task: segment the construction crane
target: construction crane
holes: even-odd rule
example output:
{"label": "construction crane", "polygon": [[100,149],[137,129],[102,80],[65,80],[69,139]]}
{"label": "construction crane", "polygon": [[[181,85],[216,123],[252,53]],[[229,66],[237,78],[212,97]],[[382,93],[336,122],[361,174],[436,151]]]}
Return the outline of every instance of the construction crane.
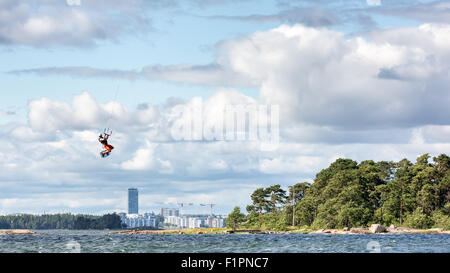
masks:
{"label": "construction crane", "polygon": [[185,206],[191,206],[194,204],[192,203],[178,202],[180,203],[176,203],[180,206],[180,214],[182,214],[182,208]]}
{"label": "construction crane", "polygon": [[202,206],[209,206],[211,210],[210,216],[211,215],[212,217],[213,213],[213,206],[217,205],[215,204],[210,203],[208,204],[199,204]]}

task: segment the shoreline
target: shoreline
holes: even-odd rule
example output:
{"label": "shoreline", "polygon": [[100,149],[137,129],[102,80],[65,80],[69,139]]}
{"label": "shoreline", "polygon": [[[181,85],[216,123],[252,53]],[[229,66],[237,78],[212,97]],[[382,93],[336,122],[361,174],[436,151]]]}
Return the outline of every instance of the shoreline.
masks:
{"label": "shoreline", "polygon": [[[111,231],[106,234],[142,235],[154,234],[165,235],[181,235],[185,234],[190,235],[194,234],[198,235],[205,234],[327,234],[334,235],[357,234],[435,234],[450,234],[450,230],[444,230],[440,228],[422,229],[416,229],[401,227],[393,227],[385,228],[377,224],[377,228],[373,227],[363,228],[325,229],[313,230],[312,229],[304,228],[297,229],[293,228],[285,231],[267,230],[251,230],[247,229],[233,230],[225,228],[214,228],[176,229],[154,230],[127,230]],[[38,234],[37,232],[27,229],[0,229],[0,235],[29,235]]]}
{"label": "shoreline", "polygon": [[338,234],[336,235],[343,234],[450,234],[450,231],[446,231],[440,228],[422,229],[416,229],[401,227],[393,227],[385,228],[380,225],[372,225],[371,227],[365,228],[355,228],[333,229],[325,229],[313,230],[304,228],[302,229],[294,229],[285,231],[263,230],[232,230],[224,228],[218,229],[203,228],[191,229],[143,230],[130,230],[109,232],[109,234],[123,234],[127,235],[144,234],[142,235],[151,234],[155,234],[166,235],[171,234],[175,235],[192,234]]}

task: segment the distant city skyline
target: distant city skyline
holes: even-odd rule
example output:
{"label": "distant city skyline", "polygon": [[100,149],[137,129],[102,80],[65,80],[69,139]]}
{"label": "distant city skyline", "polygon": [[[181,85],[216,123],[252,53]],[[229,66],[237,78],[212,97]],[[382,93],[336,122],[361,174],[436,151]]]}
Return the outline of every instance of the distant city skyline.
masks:
{"label": "distant city skyline", "polygon": [[177,204],[180,208],[161,207],[159,215],[164,219],[160,222],[156,217],[155,212],[143,212],[139,213],[139,190],[136,188],[128,188],[128,213],[119,213],[123,224],[127,225],[128,228],[147,227],[162,227],[161,225],[170,228],[170,227],[179,228],[189,228],[212,227],[216,228],[225,227],[225,218],[219,215],[213,215],[212,208],[215,204],[198,204],[202,206],[210,205],[211,210],[209,214],[201,215],[202,214],[191,215],[183,214],[181,210],[184,206],[193,206],[193,203],[185,203],[181,202]]}

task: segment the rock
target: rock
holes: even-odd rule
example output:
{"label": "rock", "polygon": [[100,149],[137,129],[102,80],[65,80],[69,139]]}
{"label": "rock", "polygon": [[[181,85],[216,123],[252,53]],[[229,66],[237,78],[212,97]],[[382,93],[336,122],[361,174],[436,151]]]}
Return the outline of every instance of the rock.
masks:
{"label": "rock", "polygon": [[0,235],[18,235],[31,234],[35,234],[37,233],[30,230],[20,229],[13,229],[11,230],[0,230]]}
{"label": "rock", "polygon": [[441,228],[433,228],[431,229],[428,230],[432,232],[442,233],[443,231],[443,229]]}
{"label": "rock", "polygon": [[202,231],[198,231],[197,234],[203,234],[203,232]]}
{"label": "rock", "polygon": [[386,231],[385,227],[381,226],[383,225],[377,224],[372,224],[369,229],[371,233],[382,233]]}
{"label": "rock", "polygon": [[344,227],[343,230],[344,231],[348,231],[351,230],[347,227]]}
{"label": "rock", "polygon": [[365,234],[367,234],[372,233],[370,231],[364,228],[351,228],[350,231],[350,233]]}
{"label": "rock", "polygon": [[320,229],[311,233],[316,234],[334,234],[335,232],[335,230],[329,229]]}
{"label": "rock", "polygon": [[396,231],[397,233],[397,227],[393,224],[391,224],[387,229],[387,231],[395,233]]}

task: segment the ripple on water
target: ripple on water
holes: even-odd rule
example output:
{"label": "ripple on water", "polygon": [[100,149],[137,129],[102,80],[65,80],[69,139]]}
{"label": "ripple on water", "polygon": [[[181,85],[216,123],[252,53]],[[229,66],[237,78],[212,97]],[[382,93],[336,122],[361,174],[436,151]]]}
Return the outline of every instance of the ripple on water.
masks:
{"label": "ripple on water", "polygon": [[147,235],[135,235],[109,234],[105,231],[80,231],[58,230],[48,230],[39,232],[35,235],[8,235],[0,236],[0,252],[20,252],[24,253],[47,252],[67,252],[67,243],[72,242],[79,243],[81,252],[95,253],[100,252],[124,252],[128,253],[141,252],[220,252],[227,253],[238,252],[242,253],[251,252],[257,253],[262,252],[310,252],[315,253],[352,252],[356,253],[369,252],[368,245],[371,241],[378,244],[381,252],[439,252],[450,253],[450,234],[427,234],[349,235],[297,234],[244,234],[160,235],[151,234]]}

